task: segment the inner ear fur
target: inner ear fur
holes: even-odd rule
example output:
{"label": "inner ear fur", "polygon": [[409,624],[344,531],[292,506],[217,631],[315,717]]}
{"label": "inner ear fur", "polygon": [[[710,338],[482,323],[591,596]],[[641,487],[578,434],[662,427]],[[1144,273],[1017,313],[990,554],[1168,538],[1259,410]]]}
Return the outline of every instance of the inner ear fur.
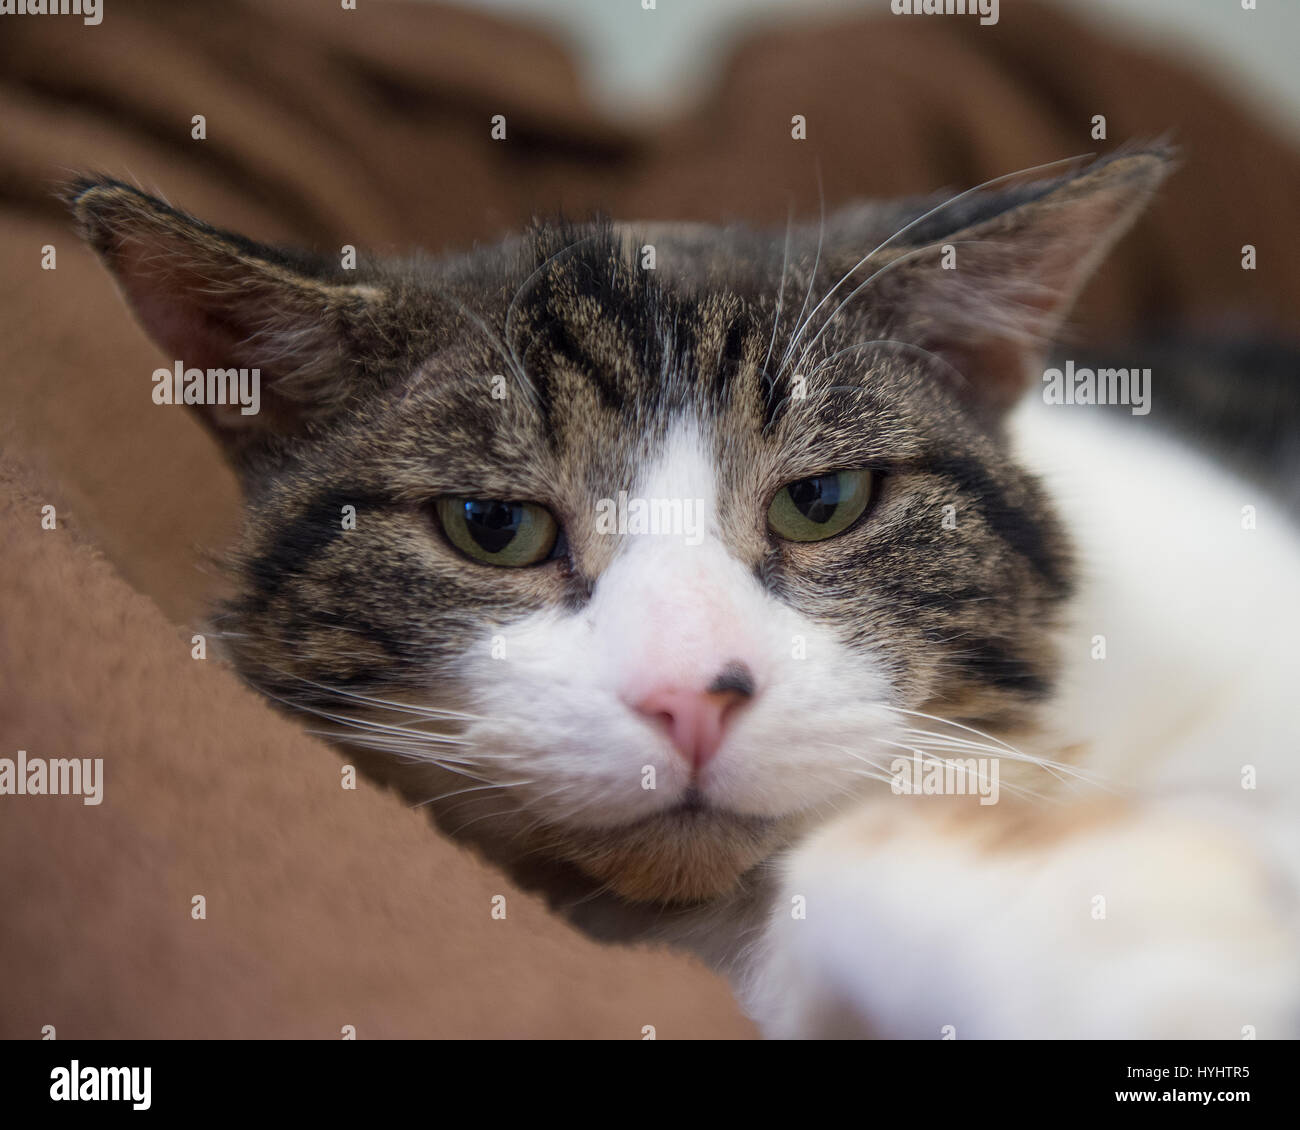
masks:
{"label": "inner ear fur", "polygon": [[82,179],[65,191],[81,233],[106,265],[139,322],[172,362],[182,362],[185,368],[259,369],[261,407],[256,415],[241,413],[239,405],[204,404],[193,406],[232,456],[272,435],[296,433],[335,413],[348,399],[362,373],[365,335],[381,324],[380,311],[391,298],[383,286],[340,281],[342,271],[320,258],[274,248],[219,230],[129,186],[110,180]]}
{"label": "inner ear fur", "polygon": [[996,415],[1006,411],[1022,394],[1082,288],[1117,241],[1141,213],[1173,166],[1169,152],[1157,150],[1121,154],[1097,162],[1075,175],[1040,184],[975,194],[954,202],[954,211],[978,217],[939,237],[931,234],[944,209],[919,225],[925,238],[885,248],[856,271],[862,279],[877,275],[864,290],[875,308],[889,310],[889,335],[931,352],[962,376],[962,394]]}

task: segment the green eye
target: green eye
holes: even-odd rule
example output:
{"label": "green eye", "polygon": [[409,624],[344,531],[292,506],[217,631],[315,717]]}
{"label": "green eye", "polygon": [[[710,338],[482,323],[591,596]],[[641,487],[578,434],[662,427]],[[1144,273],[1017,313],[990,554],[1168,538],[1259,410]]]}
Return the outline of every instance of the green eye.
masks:
{"label": "green eye", "polygon": [[828,539],[842,532],[861,516],[871,499],[874,480],[872,472],[863,469],[828,473],[800,480],[783,486],[773,500],[768,513],[769,528],[778,536],[791,541],[810,542]]}
{"label": "green eye", "polygon": [[535,564],[550,556],[557,543],[559,528],[555,519],[547,509],[535,503],[447,496],[436,500],[436,512],[445,535],[457,549],[475,561],[505,567],[521,567]]}

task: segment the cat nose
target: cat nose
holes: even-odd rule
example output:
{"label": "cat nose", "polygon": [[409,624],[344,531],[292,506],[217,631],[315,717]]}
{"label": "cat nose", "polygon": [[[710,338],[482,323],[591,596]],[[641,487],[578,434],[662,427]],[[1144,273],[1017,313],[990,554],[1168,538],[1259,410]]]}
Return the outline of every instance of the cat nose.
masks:
{"label": "cat nose", "polygon": [[663,687],[652,690],[632,707],[636,712],[664,726],[676,750],[698,771],[716,754],[722,743],[726,729],[737,711],[754,693],[753,679],[742,664],[731,664],[704,690]]}

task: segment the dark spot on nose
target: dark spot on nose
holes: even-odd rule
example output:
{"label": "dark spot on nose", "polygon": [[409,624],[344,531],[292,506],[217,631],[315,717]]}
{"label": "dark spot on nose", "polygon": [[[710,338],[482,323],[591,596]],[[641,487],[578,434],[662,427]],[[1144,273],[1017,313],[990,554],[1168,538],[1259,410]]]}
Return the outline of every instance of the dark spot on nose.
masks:
{"label": "dark spot on nose", "polygon": [[755,684],[753,676],[749,669],[743,662],[733,661],[725,666],[707,689],[708,693],[715,694],[735,693],[745,698],[752,697],[755,692]]}

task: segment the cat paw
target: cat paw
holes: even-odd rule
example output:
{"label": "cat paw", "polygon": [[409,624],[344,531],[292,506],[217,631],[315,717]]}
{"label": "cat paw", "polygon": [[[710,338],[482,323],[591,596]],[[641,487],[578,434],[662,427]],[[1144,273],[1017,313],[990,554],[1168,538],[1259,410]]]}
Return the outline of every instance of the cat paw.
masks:
{"label": "cat paw", "polygon": [[814,836],[788,859],[784,889],[742,993],[764,1032],[774,1037],[1041,1038],[1190,1038],[1295,1037],[1300,1023],[1300,950],[1295,933],[1294,894],[1233,834],[1217,826],[1149,812],[1094,824],[1067,836],[992,836],[969,820],[955,831],[927,819],[899,823],[882,835],[867,812],[839,819]]}

